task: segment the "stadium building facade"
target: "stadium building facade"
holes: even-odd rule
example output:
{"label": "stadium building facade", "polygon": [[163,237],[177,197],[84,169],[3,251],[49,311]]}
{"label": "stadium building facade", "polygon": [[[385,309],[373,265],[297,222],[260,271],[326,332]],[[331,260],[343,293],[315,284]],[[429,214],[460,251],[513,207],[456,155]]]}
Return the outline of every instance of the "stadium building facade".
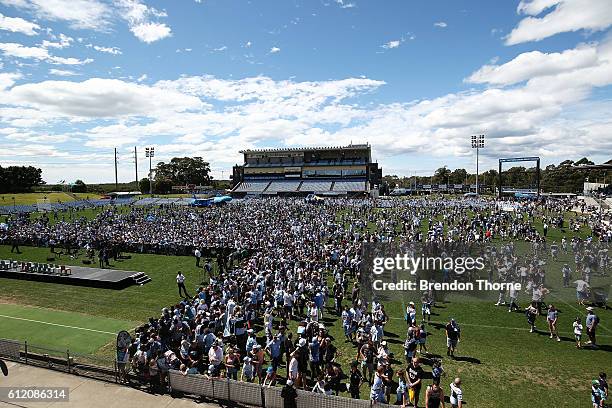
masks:
{"label": "stadium building facade", "polygon": [[370,144],[351,145],[339,147],[288,148],[246,150],[239,152],[244,155],[244,163],[233,167],[232,184],[232,194],[236,196],[259,195],[303,196],[310,194],[337,196],[353,196],[376,195],[382,180],[382,169],[378,167],[378,163],[372,162]]}

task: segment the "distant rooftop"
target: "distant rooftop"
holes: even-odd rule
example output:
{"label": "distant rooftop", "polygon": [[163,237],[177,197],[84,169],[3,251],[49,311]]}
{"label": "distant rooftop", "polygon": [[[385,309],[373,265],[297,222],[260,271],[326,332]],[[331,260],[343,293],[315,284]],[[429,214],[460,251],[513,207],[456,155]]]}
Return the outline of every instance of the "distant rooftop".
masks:
{"label": "distant rooftop", "polygon": [[318,151],[343,150],[363,149],[371,147],[370,145],[366,143],[367,144],[350,144],[346,146],[336,146],[314,147],[285,148],[273,148],[255,149],[251,149],[241,150],[240,153],[255,153],[282,152],[303,151],[314,150]]}

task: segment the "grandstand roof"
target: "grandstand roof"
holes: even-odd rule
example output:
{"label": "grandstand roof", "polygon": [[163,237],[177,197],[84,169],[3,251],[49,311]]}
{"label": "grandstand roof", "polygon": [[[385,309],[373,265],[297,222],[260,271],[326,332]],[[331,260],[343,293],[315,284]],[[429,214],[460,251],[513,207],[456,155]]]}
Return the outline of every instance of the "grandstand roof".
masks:
{"label": "grandstand roof", "polygon": [[285,148],[251,149],[241,150],[240,153],[262,153],[281,152],[302,151],[315,150],[319,151],[342,150],[348,150],[369,148],[371,146],[367,143],[365,144],[352,144],[345,146],[333,146],[311,147],[289,148]]}

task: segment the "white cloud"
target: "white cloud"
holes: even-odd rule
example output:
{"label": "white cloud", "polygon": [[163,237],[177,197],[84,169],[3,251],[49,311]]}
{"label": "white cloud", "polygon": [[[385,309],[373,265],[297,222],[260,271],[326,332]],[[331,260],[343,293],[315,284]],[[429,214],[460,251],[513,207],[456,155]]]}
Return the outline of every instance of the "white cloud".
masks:
{"label": "white cloud", "polygon": [[539,51],[534,51],[523,53],[507,63],[500,65],[485,65],[471,75],[466,81],[472,83],[487,83],[497,85],[507,85],[516,83],[531,79],[538,76],[553,75],[598,64],[598,58],[596,46],[585,46],[579,48],[566,50],[561,53],[543,53]]}
{"label": "white cloud", "polygon": [[11,87],[18,79],[22,78],[22,75],[18,73],[0,73],[0,91]]}
{"label": "white cloud", "polygon": [[42,44],[41,44],[43,48],[56,48],[60,49],[65,48],[70,46],[74,40],[70,37],[65,35],[61,32],[59,36],[59,41],[53,41],[43,40]]}
{"label": "white cloud", "polygon": [[356,4],[351,2],[346,2],[343,0],[335,0],[335,1],[341,8],[345,9],[352,8],[356,7]]}
{"label": "white cloud", "polygon": [[158,18],[168,16],[165,12],[146,5],[137,0],[115,0],[115,2],[122,11],[121,15],[128,23],[130,30],[139,40],[147,43],[151,43],[171,36],[171,28],[164,23],[154,21]]}
{"label": "white cloud", "polygon": [[166,24],[162,23],[145,23],[132,26],[130,30],[140,40],[146,43],[151,43],[162,39],[171,36],[171,29]]}
{"label": "white cloud", "polygon": [[275,46],[271,48],[269,52],[270,53],[272,54],[280,52],[282,50],[278,47]]}
{"label": "white cloud", "polygon": [[391,49],[398,48],[401,44],[401,40],[393,40],[381,45],[382,48],[387,49]]}
{"label": "white cloud", "polygon": [[0,12],[0,30],[11,31],[9,32],[20,33],[30,36],[37,35],[37,30],[41,28],[38,24],[30,22],[24,19],[18,17],[14,17],[16,18],[5,16]]}
{"label": "white cloud", "polygon": [[117,47],[105,47],[91,44],[87,44],[86,47],[88,48],[92,48],[97,51],[114,55],[118,55],[122,54],[122,51]]}
{"label": "white cloud", "polygon": [[[559,33],[582,30],[597,31],[604,30],[612,24],[612,2],[607,0],[522,0],[517,7],[517,13],[526,15],[504,40],[507,46],[532,41],[538,41]],[[546,11],[542,17],[537,16]]]}
{"label": "white cloud", "polygon": [[163,39],[171,35],[171,28],[167,25],[156,20],[167,16],[166,12],[150,7],[138,0],[110,0],[106,1],[96,0],[0,0],[0,4],[13,7],[27,11],[39,18],[54,21],[67,21],[72,29],[91,29],[99,31],[109,31],[115,21],[120,20],[126,21],[130,30],[139,40],[149,43]]}
{"label": "white cloud", "polygon": [[433,25],[436,27],[442,28],[446,28],[447,27],[447,23],[442,21],[438,22],[435,22]]}
{"label": "white cloud", "polygon": [[103,30],[108,28],[112,12],[111,8],[106,4],[97,0],[0,0],[0,3],[8,6],[12,6],[23,10],[27,10],[39,18],[54,21],[67,21],[72,28],[81,29],[88,29]]}
{"label": "white cloud", "polygon": [[67,70],[55,69],[53,68],[49,70],[49,72],[51,75],[62,76],[76,76],[81,75],[78,73],[73,71]]}
{"label": "white cloud", "polygon": [[165,110],[172,111],[182,111],[194,108],[201,108],[203,104],[198,98],[167,90],[111,79],[92,78],[82,82],[54,81],[47,81],[16,86],[4,94],[5,102],[15,105],[25,106],[59,115],[91,118],[106,117],[117,117],[135,115],[146,115]]}
{"label": "white cloud", "polygon": [[76,58],[67,58],[50,55],[46,48],[36,47],[28,47],[15,43],[0,43],[0,51],[2,51],[5,56],[26,59],[32,59],[40,61],[45,61],[51,64],[64,65],[81,65],[93,62],[93,60],[91,59],[80,60]]}

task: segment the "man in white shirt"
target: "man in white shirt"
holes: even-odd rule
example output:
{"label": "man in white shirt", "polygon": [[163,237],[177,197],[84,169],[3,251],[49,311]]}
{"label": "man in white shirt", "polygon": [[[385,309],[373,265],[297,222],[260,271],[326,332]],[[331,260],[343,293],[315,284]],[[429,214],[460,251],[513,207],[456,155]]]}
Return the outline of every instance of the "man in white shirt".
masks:
{"label": "man in white shirt", "polygon": [[223,360],[223,351],[216,341],[215,341],[210,349],[208,354],[209,360],[209,364],[213,366],[214,368],[215,373],[218,373],[221,364]]}
{"label": "man in white shirt", "polygon": [[454,382],[450,384],[450,402],[452,408],[462,408],[462,397],[461,382],[461,378],[455,378]]}
{"label": "man in white shirt", "polygon": [[201,252],[197,247],[194,251],[194,255],[196,260],[196,267],[200,267],[201,256]]}
{"label": "man in white shirt", "polygon": [[176,281],[178,286],[179,292],[179,296],[183,296],[182,294],[184,290],[184,297],[187,298],[189,297],[184,283],[185,281],[185,277],[180,270],[178,272],[176,277]]}

